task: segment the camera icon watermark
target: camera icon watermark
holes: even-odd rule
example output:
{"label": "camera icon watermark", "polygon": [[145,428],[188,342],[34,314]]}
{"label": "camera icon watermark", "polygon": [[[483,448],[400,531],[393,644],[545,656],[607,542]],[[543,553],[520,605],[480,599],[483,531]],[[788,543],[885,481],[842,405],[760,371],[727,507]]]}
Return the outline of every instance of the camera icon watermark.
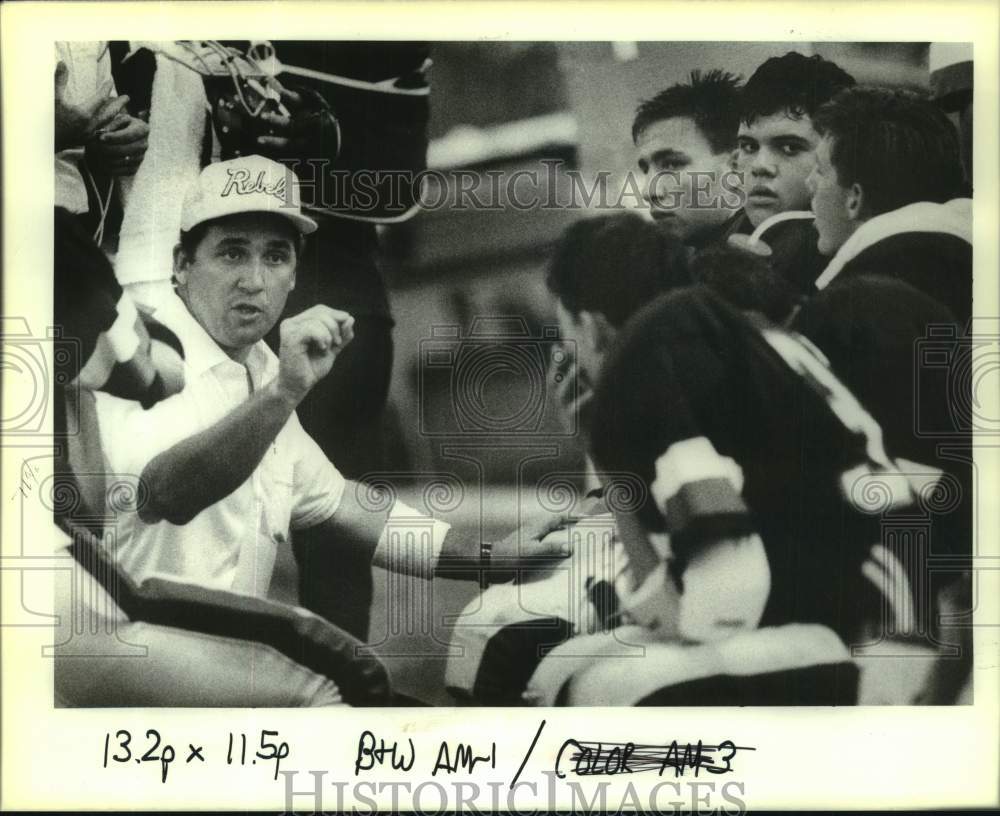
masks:
{"label": "camera icon watermark", "polygon": [[[381,517],[388,515],[380,539],[380,565],[385,573],[385,589],[380,610],[377,602],[373,608],[373,630],[367,643],[356,647],[356,657],[374,656],[382,659],[411,658],[441,659],[449,653],[450,646],[442,631],[440,608],[443,600],[440,589],[434,582],[435,544],[444,534],[439,517],[460,509],[466,497],[466,488],[461,479],[450,472],[399,471],[366,473],[355,485],[355,500],[363,511]],[[407,496],[419,495],[418,507],[399,512],[395,511],[400,487],[408,488]]]}
{"label": "camera icon watermark", "polygon": [[[550,360],[559,368],[560,356],[573,355],[572,345],[560,339],[558,326],[543,326],[538,336],[533,336],[525,320],[519,316],[475,317],[467,334],[457,325],[432,326],[430,338],[421,339],[419,353],[419,426],[421,434],[432,437],[445,436],[574,436],[577,432],[576,417],[571,416],[557,428],[546,427],[545,420],[551,397],[549,378]],[[433,400],[446,390],[445,405]],[[553,378],[566,376],[558,370]]]}
{"label": "camera icon watermark", "polygon": [[964,538],[971,530],[972,494],[957,475],[907,461],[895,473],[865,473],[857,476],[847,491],[851,502],[858,511],[878,518],[878,541],[860,571],[876,590],[877,605],[863,635],[849,645],[853,658],[901,659],[930,672],[934,661],[951,661],[957,665],[944,671],[952,674],[972,671],[971,602],[978,570],[988,566],[971,554],[972,542]]}
{"label": "camera icon watermark", "polygon": [[[26,319],[21,317],[1,317],[0,322],[0,370],[3,376],[5,395],[0,423],[0,433],[6,438],[45,435],[53,408],[52,393],[53,384],[69,389],[81,364],[81,345],[78,339],[65,337],[59,327],[48,327],[44,335],[35,335]],[[75,433],[79,425],[77,416],[66,416],[66,433]],[[75,405],[75,400],[67,403]]]}
{"label": "camera icon watermark", "polygon": [[962,332],[953,324],[930,324],[924,336],[916,341],[914,360],[914,429],[918,436],[948,440],[973,434],[1000,435],[1000,401],[996,398],[1000,391],[1000,318],[974,318]]}
{"label": "camera icon watermark", "polygon": [[[129,642],[119,627],[121,620],[118,607],[127,579],[114,568],[123,520],[148,500],[148,488],[138,476],[100,471],[71,471],[60,454],[62,442],[50,453],[28,457],[21,464],[20,486],[7,503],[13,534],[4,540],[0,564],[4,603],[2,627],[41,627],[53,630],[53,642],[42,647],[43,657],[145,656],[145,647]],[[37,523],[48,516],[52,526]],[[46,609],[54,596],[53,614]]]}

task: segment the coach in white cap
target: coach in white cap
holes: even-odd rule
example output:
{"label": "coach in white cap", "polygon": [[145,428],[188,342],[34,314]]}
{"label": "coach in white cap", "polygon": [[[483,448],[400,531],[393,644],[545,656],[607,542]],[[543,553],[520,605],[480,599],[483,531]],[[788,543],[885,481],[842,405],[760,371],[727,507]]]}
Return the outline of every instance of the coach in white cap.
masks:
{"label": "coach in white cap", "polygon": [[[351,341],[353,318],[346,313],[320,304],[281,322],[279,357],[261,339],[277,323],[292,288],[303,240],[317,225],[300,211],[294,173],[257,155],[207,166],[185,200],[180,241],[173,254],[176,301],[159,308],[155,315],[180,337],[186,352],[186,386],[182,392],[148,409],[101,394],[98,407],[103,445],[114,472],[141,477],[135,499],[117,523],[117,560],[136,581],[158,573],[202,585],[263,597],[268,591],[277,550],[293,528],[327,525],[331,547],[367,547],[375,564],[429,578],[443,555],[451,565],[466,560],[472,572],[494,553],[509,565],[514,557],[545,555],[552,544],[510,539],[493,548],[476,540],[463,540],[444,523],[426,517],[397,501],[379,510],[361,505],[357,486],[346,481],[299,424],[294,409],[316,383],[329,372],[338,353]],[[415,524],[422,546],[391,550],[390,533]]]}

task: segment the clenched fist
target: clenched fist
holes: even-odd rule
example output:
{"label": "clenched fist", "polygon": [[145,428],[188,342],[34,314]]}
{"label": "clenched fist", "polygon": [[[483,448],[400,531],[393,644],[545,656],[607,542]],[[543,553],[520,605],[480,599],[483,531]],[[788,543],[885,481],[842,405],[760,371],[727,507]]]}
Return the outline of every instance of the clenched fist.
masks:
{"label": "clenched fist", "polygon": [[316,305],[297,315],[283,321],[280,325],[280,344],[278,385],[282,393],[297,405],[318,381],[328,374],[338,354],[353,338],[354,319],[349,313],[321,305]]}

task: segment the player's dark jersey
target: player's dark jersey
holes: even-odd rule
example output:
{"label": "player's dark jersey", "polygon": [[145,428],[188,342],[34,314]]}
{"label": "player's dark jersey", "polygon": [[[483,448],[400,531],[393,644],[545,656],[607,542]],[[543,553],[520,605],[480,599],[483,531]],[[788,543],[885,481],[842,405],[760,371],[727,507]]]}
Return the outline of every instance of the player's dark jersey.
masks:
{"label": "player's dark jersey", "polygon": [[[793,220],[776,224],[770,227],[764,240],[773,254],[768,259],[774,271],[787,281],[798,294],[807,295],[814,291],[814,282],[826,266],[829,259],[819,253],[817,246],[818,235],[812,221]],[[742,209],[733,214],[717,237],[717,243],[725,243],[731,235],[751,235],[755,229]]]}

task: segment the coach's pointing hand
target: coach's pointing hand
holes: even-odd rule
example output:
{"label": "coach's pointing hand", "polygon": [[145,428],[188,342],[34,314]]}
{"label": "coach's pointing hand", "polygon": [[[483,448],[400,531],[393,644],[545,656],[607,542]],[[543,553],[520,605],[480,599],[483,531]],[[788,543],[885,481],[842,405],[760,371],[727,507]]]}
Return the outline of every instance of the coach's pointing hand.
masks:
{"label": "coach's pointing hand", "polygon": [[297,405],[317,382],[328,374],[338,354],[353,338],[354,319],[349,313],[321,305],[317,305],[297,315],[281,322],[280,329],[280,362],[278,384],[282,394]]}

